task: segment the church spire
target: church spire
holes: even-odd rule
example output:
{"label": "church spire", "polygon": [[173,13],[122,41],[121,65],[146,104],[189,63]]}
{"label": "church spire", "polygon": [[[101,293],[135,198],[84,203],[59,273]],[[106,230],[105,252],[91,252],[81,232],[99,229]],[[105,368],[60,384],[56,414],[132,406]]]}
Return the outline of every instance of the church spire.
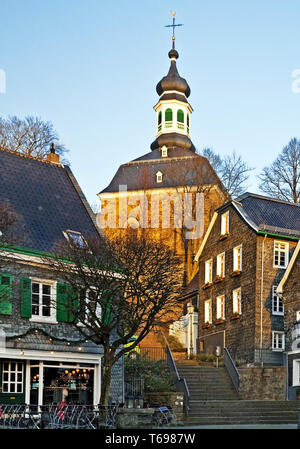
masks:
{"label": "church spire", "polygon": [[165,27],[173,27],[172,44],[172,48],[168,54],[171,61],[170,68],[167,76],[163,77],[156,87],[156,91],[160,97],[158,102],[154,107],[157,114],[157,132],[156,139],[151,145],[151,150],[161,149],[164,145],[168,148],[184,148],[196,151],[190,139],[190,115],[193,110],[187,99],[191,92],[190,88],[186,80],[179,75],[176,64],[176,60],[180,57],[175,47],[175,27],[184,25],[175,23],[176,12],[172,14],[173,18],[173,23]]}

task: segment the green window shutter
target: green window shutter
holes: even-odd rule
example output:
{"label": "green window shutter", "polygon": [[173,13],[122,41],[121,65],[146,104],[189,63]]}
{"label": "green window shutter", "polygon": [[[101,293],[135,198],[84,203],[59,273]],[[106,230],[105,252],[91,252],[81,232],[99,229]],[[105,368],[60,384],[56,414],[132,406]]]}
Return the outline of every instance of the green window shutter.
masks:
{"label": "green window shutter", "polygon": [[57,283],[57,314],[56,312],[57,317],[57,321],[61,322],[65,322],[69,323],[77,320],[75,320],[79,305],[79,293],[68,284],[62,283]]}
{"label": "green window shutter", "polygon": [[0,314],[11,315],[12,313],[12,279],[13,279],[12,275],[8,274],[1,273],[0,276]]}
{"label": "green window shutter", "polygon": [[106,326],[111,326],[113,321],[112,301],[112,295],[110,291],[105,289],[102,293],[102,302],[103,320],[103,324]]}
{"label": "green window shutter", "polygon": [[182,110],[178,110],[177,113],[177,121],[181,123],[184,123],[184,114]]}
{"label": "green window shutter", "polygon": [[171,109],[169,107],[165,112],[165,121],[172,121],[173,119],[173,114]]}
{"label": "green window shutter", "polygon": [[21,278],[21,317],[26,318],[31,318],[32,314],[32,282],[30,278]]}

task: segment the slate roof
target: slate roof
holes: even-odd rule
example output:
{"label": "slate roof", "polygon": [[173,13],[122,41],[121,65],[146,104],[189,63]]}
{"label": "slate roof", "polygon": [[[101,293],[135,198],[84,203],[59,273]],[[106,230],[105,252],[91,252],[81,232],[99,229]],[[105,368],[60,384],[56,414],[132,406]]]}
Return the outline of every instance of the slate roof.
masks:
{"label": "slate roof", "polygon": [[290,236],[300,237],[300,205],[279,200],[247,192],[236,199],[233,203],[236,208],[244,217],[249,223],[253,227],[258,231],[263,231]]}
{"label": "slate roof", "polygon": [[[222,190],[223,188],[219,179],[206,158],[196,154],[190,150],[186,149],[177,149],[173,151],[170,149],[166,158],[161,157],[160,151],[156,150],[130,162],[121,165],[109,185],[99,193],[118,192],[120,185],[126,185],[128,191],[136,190],[164,188],[182,186],[190,186],[204,184],[218,184]],[[156,183],[156,174],[159,170],[163,173],[163,179],[161,183]]]}
{"label": "slate roof", "polygon": [[18,154],[0,150],[0,201],[9,203],[18,216],[17,231],[21,242],[19,246],[41,251],[51,251],[57,241],[64,239],[63,232],[68,229],[82,233],[87,238],[100,236],[93,221],[93,214],[89,207],[87,202],[69,167],[50,163]]}

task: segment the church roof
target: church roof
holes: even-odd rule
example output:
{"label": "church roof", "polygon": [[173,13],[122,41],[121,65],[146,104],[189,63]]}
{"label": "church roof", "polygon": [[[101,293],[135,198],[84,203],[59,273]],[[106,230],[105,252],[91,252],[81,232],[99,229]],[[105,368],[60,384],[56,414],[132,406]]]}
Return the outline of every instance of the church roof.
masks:
{"label": "church roof", "polygon": [[69,230],[79,232],[87,238],[92,237],[100,237],[93,219],[93,214],[86,199],[69,167],[40,160],[15,153],[0,150],[0,201],[9,204],[18,217],[16,225],[16,237],[20,242],[19,246],[38,251],[51,251],[56,243],[65,238],[62,231]]}
{"label": "church roof", "polygon": [[[119,192],[119,186],[123,185],[127,186],[127,190],[131,191],[149,189],[157,189],[184,186],[204,185],[217,184],[223,189],[219,179],[206,158],[196,154],[189,150],[183,149],[174,150],[176,157],[161,157],[159,150],[155,150],[137,159],[125,164],[121,165],[108,187],[107,187],[99,193]],[[162,182],[156,183],[156,174],[159,170],[163,175]],[[167,154],[172,155],[169,149]]]}

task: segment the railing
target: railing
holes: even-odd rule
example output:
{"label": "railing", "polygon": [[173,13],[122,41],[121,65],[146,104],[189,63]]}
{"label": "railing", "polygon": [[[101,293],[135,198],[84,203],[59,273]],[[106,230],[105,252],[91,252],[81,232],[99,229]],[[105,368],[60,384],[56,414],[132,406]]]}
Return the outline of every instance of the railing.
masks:
{"label": "railing", "polygon": [[118,405],[112,405],[106,406],[70,405],[63,403],[59,404],[51,404],[43,406],[22,404],[18,405],[0,405],[0,429],[89,429],[116,428],[116,420]]}
{"label": "railing", "polygon": [[233,385],[237,392],[239,392],[240,386],[240,375],[234,362],[230,354],[229,350],[225,347],[224,350],[224,364],[231,379]]}
{"label": "railing", "polygon": [[141,347],[140,350],[140,354],[148,360],[153,361],[159,361],[157,360],[167,361],[167,357],[166,350],[164,347]]}
{"label": "railing", "polygon": [[179,374],[170,348],[165,337],[164,336],[166,346],[167,362],[169,368],[174,377],[174,385],[177,392],[180,392],[184,394],[184,411],[186,415],[188,414],[189,410],[189,392],[187,384],[185,378],[181,378]]}

